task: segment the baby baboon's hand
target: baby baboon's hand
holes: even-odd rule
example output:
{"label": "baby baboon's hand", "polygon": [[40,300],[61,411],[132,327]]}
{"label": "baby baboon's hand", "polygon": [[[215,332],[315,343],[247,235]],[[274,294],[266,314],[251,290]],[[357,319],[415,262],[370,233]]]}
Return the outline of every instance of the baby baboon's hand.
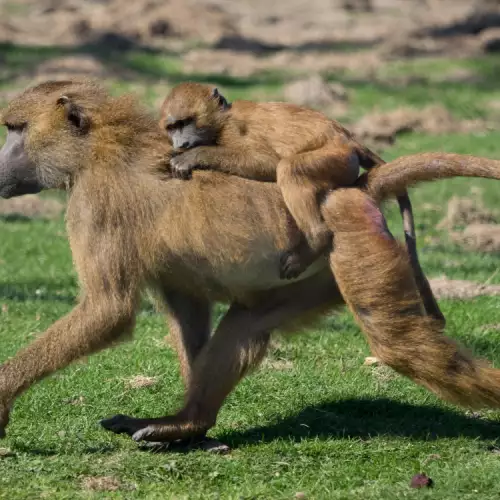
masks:
{"label": "baby baboon's hand", "polygon": [[197,168],[199,165],[197,158],[197,153],[194,149],[183,152],[174,153],[170,159],[170,163],[173,175],[175,177],[187,180],[191,178],[193,169]]}

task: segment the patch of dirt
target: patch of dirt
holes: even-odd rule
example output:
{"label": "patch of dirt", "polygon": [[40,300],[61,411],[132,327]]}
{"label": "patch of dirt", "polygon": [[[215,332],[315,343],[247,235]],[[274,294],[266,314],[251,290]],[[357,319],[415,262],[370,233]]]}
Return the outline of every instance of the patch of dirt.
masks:
{"label": "patch of dirt", "polygon": [[370,357],[366,357],[363,364],[366,366],[372,366],[380,364],[380,362],[379,358],[371,356]]}
{"label": "patch of dirt", "polygon": [[433,292],[438,299],[469,299],[486,295],[500,295],[500,285],[495,285],[483,284],[471,281],[463,280],[456,280],[450,279],[443,275],[429,280]]}
{"label": "patch of dirt", "polygon": [[[469,250],[474,250],[484,252],[496,252],[500,251],[500,224],[496,223],[500,217],[498,213],[490,210],[485,207],[480,196],[478,194],[473,198],[453,196],[449,201],[446,216],[441,220],[437,226],[438,229],[446,229],[449,233],[451,239],[465,248]],[[460,227],[460,231],[455,229]]]}
{"label": "patch of dirt", "polygon": [[319,75],[314,75],[305,79],[300,79],[285,85],[283,92],[285,100],[296,104],[320,110],[328,115],[337,116],[343,115],[347,112],[348,106],[348,97],[347,90],[340,84],[331,84],[326,81]]}
{"label": "patch of dirt", "polygon": [[58,218],[65,209],[65,205],[56,199],[46,198],[42,198],[37,195],[25,195],[21,197],[6,199],[0,199],[0,215],[7,219],[26,218],[54,219]]}
{"label": "patch of dirt", "polygon": [[69,46],[100,44],[108,44],[107,48],[122,49],[129,49],[142,45],[154,46],[157,41],[171,37],[200,38],[208,42],[217,40],[223,33],[233,33],[233,19],[225,10],[214,8],[202,1],[190,0],[140,0],[132,2],[117,0],[82,2],[75,0],[16,0],[17,9],[8,8],[12,2],[3,0],[0,4],[4,20],[0,25],[0,40],[29,45],[46,45]]}
{"label": "patch of dirt", "polygon": [[74,397],[63,400],[63,403],[68,404],[74,406],[79,406],[84,404],[85,402],[85,398],[82,396],[76,396],[78,397]]}
{"label": "patch of dirt", "polygon": [[126,387],[133,389],[139,389],[154,386],[158,381],[160,377],[154,377],[142,375],[136,375],[126,380],[125,383]]}
{"label": "patch of dirt", "polygon": [[475,72],[469,69],[465,68],[455,68],[437,77],[437,81],[443,83],[461,83],[476,84],[482,81],[482,77]]}
{"label": "patch of dirt", "polygon": [[149,50],[188,50],[184,70],[212,74],[223,72],[236,76],[248,75],[264,69],[297,69],[304,73],[331,72],[339,68],[367,70],[387,58],[407,58],[422,54],[471,55],[496,49],[496,34],[488,32],[498,28],[499,4],[482,6],[468,0],[310,0],[290,0],[272,3],[267,0],[152,0],[97,0],[85,2],[74,0],[0,0],[0,40],[18,45],[72,47],[85,52],[97,46],[108,51]]}
{"label": "patch of dirt", "polygon": [[104,64],[94,57],[89,55],[76,55],[56,58],[45,61],[36,66],[33,71],[33,79],[37,82],[41,82],[50,79],[54,79],[59,80],[81,78],[85,77],[94,78],[103,78],[110,77],[111,74]]}
{"label": "patch of dirt", "polygon": [[262,369],[267,369],[279,371],[284,371],[293,369],[294,365],[292,361],[288,360],[278,359],[273,359],[265,358],[261,365]]}
{"label": "patch of dirt", "polygon": [[500,27],[496,27],[487,30],[481,33],[480,38],[479,36],[482,49],[485,53],[493,53],[500,52]]}
{"label": "patch of dirt", "polygon": [[82,489],[89,491],[107,492],[122,490],[134,490],[136,485],[126,484],[122,483],[118,478],[111,476],[87,476],[81,479],[81,485]]}
{"label": "patch of dirt", "polygon": [[453,237],[453,239],[469,250],[476,250],[482,252],[500,252],[500,225],[496,224],[472,224],[467,226],[463,232]]}
{"label": "patch of dirt", "polygon": [[245,53],[228,50],[215,50],[203,48],[190,50],[182,59],[184,73],[203,73],[229,75],[237,77],[247,77],[265,71],[285,71],[296,70],[306,74],[322,72],[333,72],[343,70],[360,71],[365,72],[374,71],[381,63],[380,57],[374,52],[369,51],[361,52],[354,57],[352,53],[332,52],[299,51],[288,49],[262,57],[249,52]]}
{"label": "patch of dirt", "polygon": [[495,323],[497,324],[490,324],[484,325],[479,329],[482,331],[500,331],[500,323]]}
{"label": "patch of dirt", "polygon": [[452,230],[457,227],[463,227],[468,225],[483,224],[493,224],[497,222],[499,215],[485,207],[481,197],[478,195],[473,198],[454,196],[449,200],[445,217],[440,221],[436,227],[438,229],[443,229]]}
{"label": "patch of dirt", "polygon": [[488,128],[488,124],[481,120],[456,120],[445,107],[439,105],[433,105],[422,109],[400,108],[387,112],[377,112],[366,115],[353,126],[352,130],[360,140],[387,146],[394,143],[398,135],[410,132],[423,132],[436,135],[453,132],[464,132],[469,133],[481,131]]}

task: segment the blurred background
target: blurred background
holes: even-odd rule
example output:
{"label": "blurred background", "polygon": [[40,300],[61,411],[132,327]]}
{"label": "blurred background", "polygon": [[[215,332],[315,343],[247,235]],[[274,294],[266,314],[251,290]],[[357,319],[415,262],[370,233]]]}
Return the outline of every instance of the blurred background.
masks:
{"label": "blurred background", "polygon": [[[170,87],[186,79],[217,84],[229,99],[285,100],[319,109],[348,126],[361,140],[389,160],[400,155],[424,151],[450,151],[500,158],[500,0],[277,0],[0,0],[0,106],[27,86],[39,81],[87,76],[103,81],[112,92],[135,91],[152,110],[157,110]],[[491,254],[500,250],[500,233],[496,211],[498,198],[496,184],[462,178],[419,188],[413,194],[424,262],[444,268],[451,249],[487,252],[491,269],[484,271],[485,254],[462,254],[456,259],[459,277],[490,275],[499,262]],[[0,213],[5,217],[59,217],[63,207],[58,200],[34,196],[0,202]],[[391,206],[388,217],[396,233],[401,230],[400,217]]]}

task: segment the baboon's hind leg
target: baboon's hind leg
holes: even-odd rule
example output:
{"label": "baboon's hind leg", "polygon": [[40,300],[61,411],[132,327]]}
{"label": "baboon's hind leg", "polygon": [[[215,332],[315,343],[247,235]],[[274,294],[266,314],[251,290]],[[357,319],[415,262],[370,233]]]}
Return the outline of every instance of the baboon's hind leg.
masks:
{"label": "baboon's hind leg", "polygon": [[225,399],[245,374],[258,365],[266,353],[271,331],[315,309],[342,303],[342,299],[331,276],[312,278],[277,291],[273,291],[258,305],[252,308],[246,308],[233,304],[222,320],[215,332],[196,359],[185,405],[176,415],[157,418],[139,419],[121,415],[102,421],[103,427],[116,433],[126,433],[138,440],[167,442],[202,435],[215,424],[218,412]]}

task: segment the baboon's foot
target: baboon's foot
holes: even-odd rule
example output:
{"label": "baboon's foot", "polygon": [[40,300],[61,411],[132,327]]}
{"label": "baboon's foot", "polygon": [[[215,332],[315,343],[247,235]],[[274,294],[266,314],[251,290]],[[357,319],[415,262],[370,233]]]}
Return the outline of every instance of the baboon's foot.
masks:
{"label": "baboon's foot", "polygon": [[170,416],[158,418],[146,419],[135,418],[124,415],[116,415],[108,419],[101,420],[101,425],[106,429],[117,434],[125,433],[132,437],[135,441],[163,442],[170,442],[189,439],[202,435],[204,436],[207,430],[213,425],[206,422],[196,421],[189,420],[180,416]]}
{"label": "baboon's foot", "polygon": [[178,452],[182,453],[200,450],[215,454],[225,454],[230,453],[231,449],[229,446],[215,439],[202,435],[186,440],[181,440],[170,442],[141,442],[140,449],[155,452]]}

